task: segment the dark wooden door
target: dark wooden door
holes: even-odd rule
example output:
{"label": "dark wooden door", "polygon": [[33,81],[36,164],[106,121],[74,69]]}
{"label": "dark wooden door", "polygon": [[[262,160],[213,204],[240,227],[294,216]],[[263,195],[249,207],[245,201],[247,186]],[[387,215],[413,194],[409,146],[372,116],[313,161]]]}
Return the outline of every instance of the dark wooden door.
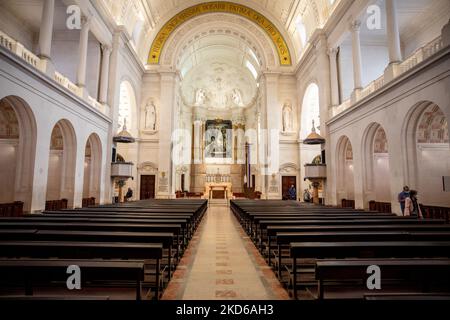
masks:
{"label": "dark wooden door", "polygon": [[294,176],[283,176],[282,179],[282,193],[283,199],[288,199],[288,191],[291,186],[292,186],[293,184],[297,191],[296,181],[296,177]]}
{"label": "dark wooden door", "polygon": [[150,199],[154,199],[155,197],[155,175],[141,175],[140,194],[140,198],[141,200]]}

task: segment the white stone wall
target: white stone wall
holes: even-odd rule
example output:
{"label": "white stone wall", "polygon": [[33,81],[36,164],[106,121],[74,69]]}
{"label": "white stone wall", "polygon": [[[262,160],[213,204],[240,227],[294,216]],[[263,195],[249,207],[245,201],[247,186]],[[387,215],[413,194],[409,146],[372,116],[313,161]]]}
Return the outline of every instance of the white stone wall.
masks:
{"label": "white stone wall", "polygon": [[32,198],[25,205],[26,211],[35,211],[42,210],[45,205],[48,176],[50,139],[52,130],[58,121],[64,119],[68,121],[74,129],[77,142],[76,146],[68,146],[76,149],[76,161],[74,195],[74,205],[80,207],[83,192],[84,158],[86,141],[91,134],[96,134],[100,139],[102,148],[100,174],[101,178],[100,189],[100,199],[96,199],[102,204],[105,200],[105,191],[107,187],[106,181],[109,174],[105,170],[105,165],[107,161],[107,148],[108,133],[110,126],[110,120],[99,111],[77,98],[54,82],[43,77],[17,58],[6,54],[2,51],[0,55],[1,70],[0,77],[0,97],[14,96],[18,97],[26,102],[24,109],[28,110],[35,123],[36,130],[34,150],[35,154],[26,155],[35,159],[31,173],[22,168],[23,174],[30,175],[32,180],[31,190],[25,192]]}
{"label": "white stone wall", "polygon": [[449,120],[450,108],[447,89],[450,84],[450,70],[449,47],[428,62],[426,67],[417,69],[415,74],[390,84],[389,88],[371,99],[362,102],[342,114],[335,117],[328,122],[330,135],[328,140],[331,148],[327,163],[331,168],[332,175],[327,178],[331,188],[330,200],[332,204],[337,204],[341,201],[338,188],[339,183],[339,166],[338,143],[343,136],[348,137],[353,147],[354,185],[354,198],[358,208],[368,207],[369,197],[364,182],[367,170],[362,147],[366,138],[369,127],[375,123],[380,124],[385,131],[387,136],[389,153],[389,173],[386,177],[390,182],[390,200],[393,210],[399,212],[397,200],[397,195],[402,189],[403,185],[408,185],[414,189],[418,189],[420,202],[429,205],[450,205],[450,198],[439,185],[442,180],[442,176],[448,174],[449,146],[441,146],[441,150],[432,151],[432,157],[440,161],[424,162],[422,158],[416,156],[416,137],[409,127],[414,128],[418,110],[421,101],[429,101],[438,105]]}

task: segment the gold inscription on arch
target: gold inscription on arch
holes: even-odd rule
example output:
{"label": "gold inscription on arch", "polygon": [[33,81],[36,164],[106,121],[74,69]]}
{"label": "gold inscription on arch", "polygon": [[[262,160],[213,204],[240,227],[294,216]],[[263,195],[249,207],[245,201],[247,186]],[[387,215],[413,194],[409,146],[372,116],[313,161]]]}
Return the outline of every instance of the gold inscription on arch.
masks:
{"label": "gold inscription on arch", "polygon": [[242,5],[229,2],[218,1],[203,3],[188,8],[182,11],[169,20],[161,29],[153,42],[149,53],[148,62],[150,64],[159,64],[161,53],[167,40],[175,29],[187,21],[197,16],[204,14],[221,12],[235,14],[246,18],[255,23],[267,33],[277,49],[280,65],[285,66],[290,66],[292,62],[288,46],[282,35],[273,23],[261,14],[251,8]]}

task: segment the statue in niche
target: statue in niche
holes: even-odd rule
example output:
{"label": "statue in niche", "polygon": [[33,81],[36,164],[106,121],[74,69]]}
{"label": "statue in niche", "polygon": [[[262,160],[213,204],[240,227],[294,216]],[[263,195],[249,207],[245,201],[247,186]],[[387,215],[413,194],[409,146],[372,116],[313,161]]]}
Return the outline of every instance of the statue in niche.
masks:
{"label": "statue in niche", "polygon": [[196,91],[195,102],[195,106],[203,106],[205,104],[206,96],[206,91],[203,89],[201,88]]}
{"label": "statue in niche", "polygon": [[145,129],[156,130],[156,108],[154,104],[153,100],[145,106]]}
{"label": "statue in niche", "polygon": [[239,89],[236,88],[232,90],[232,99],[235,105],[240,107],[244,106],[243,102],[242,101],[242,97]]}
{"label": "statue in niche", "polygon": [[291,132],[292,130],[292,109],[290,103],[286,102],[284,105],[282,113],[283,119],[283,132]]}

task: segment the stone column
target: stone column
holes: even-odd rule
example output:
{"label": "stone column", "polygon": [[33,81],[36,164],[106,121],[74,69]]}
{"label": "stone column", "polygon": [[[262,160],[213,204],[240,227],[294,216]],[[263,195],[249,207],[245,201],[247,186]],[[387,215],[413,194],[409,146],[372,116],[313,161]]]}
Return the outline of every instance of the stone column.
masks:
{"label": "stone column", "polygon": [[53,77],[52,72],[54,72],[51,61],[51,52],[53,29],[55,4],[55,0],[45,0],[43,4],[43,8],[40,28],[38,48],[38,54],[45,64],[46,73]]}
{"label": "stone column", "polygon": [[448,22],[442,29],[441,34],[443,45],[445,47],[450,45],[450,18]]}
{"label": "stone column", "polygon": [[112,50],[110,46],[106,45],[102,45],[102,65],[101,70],[100,87],[100,91],[99,102],[103,104],[107,104],[107,100],[109,79],[109,75],[110,55]]}
{"label": "stone column", "polygon": [[400,42],[400,38],[396,8],[397,5],[396,0],[386,0],[386,12],[387,34],[389,54],[389,64],[385,71],[385,80],[389,81],[396,77],[398,73],[397,68],[398,64],[402,61],[402,58]]}
{"label": "stone column", "polygon": [[400,37],[398,24],[397,13],[397,5],[396,0],[386,0],[386,9],[387,31],[387,35],[389,47],[389,55],[390,63],[398,63],[402,61],[402,57],[400,43]]}
{"label": "stone column", "polygon": [[163,72],[160,74],[161,94],[160,100],[161,106],[159,119],[164,119],[164,125],[159,126],[159,151],[157,193],[156,192],[157,198],[167,199],[170,198],[174,198],[174,185],[172,184],[174,172],[174,165],[172,159],[172,137],[174,125],[174,116],[175,92],[177,76],[176,72]]}
{"label": "stone column", "polygon": [[357,20],[351,23],[352,43],[352,56],[353,62],[354,84],[354,91],[352,97],[355,101],[358,97],[358,95],[362,88],[362,63],[361,52],[360,35],[360,31],[361,21]]}
{"label": "stone column", "polygon": [[[325,138],[326,142],[325,144],[321,146],[321,150],[325,150],[326,155],[329,157],[331,152],[329,141],[328,128],[326,124],[329,118],[331,101],[330,68],[330,59],[328,55],[328,42],[325,33],[320,33],[315,42],[315,46],[317,59],[318,81],[319,88],[320,118],[320,135]],[[324,196],[326,200],[328,204],[329,185],[325,180],[324,185]],[[327,167],[327,175],[331,174],[329,165]],[[326,162],[329,163],[328,159]]]}
{"label": "stone column", "polygon": [[328,52],[330,63],[330,73],[331,95],[331,106],[334,107],[338,106],[340,104],[339,97],[339,81],[337,65],[337,52],[338,52],[337,48],[332,48],[328,50]]}
{"label": "stone column", "polygon": [[90,23],[91,17],[82,17],[82,28],[80,33],[79,50],[79,60],[77,74],[77,85],[82,89],[84,98],[88,96],[88,93],[86,89],[86,81],[87,59],[88,44],[89,36]]}
{"label": "stone column", "polygon": [[200,119],[196,119],[194,122],[194,164],[201,164],[202,162],[201,152],[202,134],[202,122]]}
{"label": "stone column", "polygon": [[279,136],[281,125],[281,106],[278,99],[279,74],[275,73],[264,73],[265,81],[265,90],[266,88],[265,97],[266,112],[267,128],[267,136],[266,140],[267,146],[267,170],[265,174],[268,178],[267,199],[281,199],[281,195],[279,173],[280,162],[279,155]]}

